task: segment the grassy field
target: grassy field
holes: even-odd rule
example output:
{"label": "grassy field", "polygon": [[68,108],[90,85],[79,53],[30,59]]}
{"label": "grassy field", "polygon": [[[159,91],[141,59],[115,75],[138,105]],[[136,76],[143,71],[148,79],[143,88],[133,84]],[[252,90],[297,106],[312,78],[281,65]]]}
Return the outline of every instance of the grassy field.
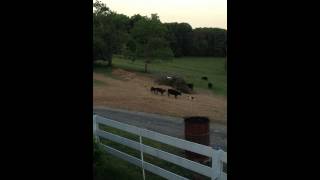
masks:
{"label": "grassy field", "polygon": [[93,82],[94,87],[95,86],[106,85],[106,83],[102,81],[94,79]]}
{"label": "grassy field", "polygon": [[[213,83],[213,87],[212,91],[216,94],[226,96],[227,92],[227,78],[226,73],[224,68],[225,62],[225,58],[203,57],[184,57],[182,58],[174,58],[173,60],[163,61],[155,61],[148,65],[148,71],[152,74],[160,74],[167,73],[171,74],[173,73],[181,76],[185,78],[188,83],[193,83],[196,90],[199,89],[208,89],[207,84],[209,82]],[[144,62],[140,60],[136,60],[135,62],[131,62],[130,60],[124,59],[117,56],[113,58],[113,63],[114,67],[122,68],[123,69],[133,71],[144,72]],[[102,66],[95,66],[94,71],[100,73],[110,74],[110,70],[103,70]],[[203,76],[208,76],[208,82],[200,78]]]}

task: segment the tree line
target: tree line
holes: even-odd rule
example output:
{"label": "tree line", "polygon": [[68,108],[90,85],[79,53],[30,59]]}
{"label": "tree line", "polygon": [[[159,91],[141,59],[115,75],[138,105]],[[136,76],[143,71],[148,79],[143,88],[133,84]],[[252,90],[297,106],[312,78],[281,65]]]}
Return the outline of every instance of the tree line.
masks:
{"label": "tree line", "polygon": [[112,64],[112,54],[121,54],[133,61],[138,58],[144,59],[145,61],[147,72],[147,65],[154,59],[169,59],[173,57],[192,56],[203,56],[224,57],[226,56],[227,40],[227,30],[218,28],[197,28],[193,29],[188,23],[162,23],[157,14],[153,14],[149,17],[138,14],[129,17],[125,15],[116,13],[112,11],[103,3],[99,1],[93,2],[93,60],[106,60],[110,66]]}

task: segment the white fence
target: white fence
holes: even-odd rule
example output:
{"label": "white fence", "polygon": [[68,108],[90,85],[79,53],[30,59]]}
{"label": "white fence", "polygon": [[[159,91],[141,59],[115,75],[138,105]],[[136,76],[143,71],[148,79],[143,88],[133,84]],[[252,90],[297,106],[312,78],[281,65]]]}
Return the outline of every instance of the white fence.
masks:
{"label": "white fence", "polygon": [[[126,124],[106,118],[94,114],[93,119],[93,126],[94,134],[97,139],[102,138],[124,145],[137,150],[141,153],[140,159],[125,153],[103,144],[100,145],[109,153],[117,157],[142,168],[143,175],[143,179],[145,179],[145,175],[144,171],[146,170],[158,175],[167,179],[188,179],[152,164],[144,161],[143,156],[144,153],[154,156],[158,158],[175,164],[190,170],[211,178],[213,180],[227,180],[227,174],[223,170],[223,163],[227,164],[227,153],[221,150],[216,150],[211,147],[195,143],[181,139],[162,134],[156,132]],[[142,137],[144,137],[185,150],[200,154],[211,158],[212,165],[211,167],[207,166],[161,150],[147,145],[143,144]],[[129,139],[99,129],[98,124],[102,124],[134,134],[139,136],[140,142],[133,141]]]}

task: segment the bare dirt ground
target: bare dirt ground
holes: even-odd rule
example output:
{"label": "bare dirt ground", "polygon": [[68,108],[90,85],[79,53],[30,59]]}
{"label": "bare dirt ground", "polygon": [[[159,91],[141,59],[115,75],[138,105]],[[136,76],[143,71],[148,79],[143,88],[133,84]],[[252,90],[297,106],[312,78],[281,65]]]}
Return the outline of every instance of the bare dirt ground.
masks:
{"label": "bare dirt ground", "polygon": [[117,78],[108,77],[107,75],[93,73],[94,80],[102,81],[105,84],[94,86],[93,93],[94,106],[104,106],[114,108],[125,109],[135,111],[145,112],[178,117],[193,116],[205,116],[209,117],[211,121],[223,123],[227,122],[226,110],[227,104],[226,97],[217,96],[210,92],[204,90],[192,95],[196,98],[193,100],[188,99],[188,95],[184,94],[176,99],[172,96],[168,97],[167,95],[156,95],[150,92],[150,87],[154,86],[166,88],[171,88],[166,86],[160,86],[154,83],[152,77],[133,72],[129,72],[121,69],[114,69],[112,72],[112,76]]}

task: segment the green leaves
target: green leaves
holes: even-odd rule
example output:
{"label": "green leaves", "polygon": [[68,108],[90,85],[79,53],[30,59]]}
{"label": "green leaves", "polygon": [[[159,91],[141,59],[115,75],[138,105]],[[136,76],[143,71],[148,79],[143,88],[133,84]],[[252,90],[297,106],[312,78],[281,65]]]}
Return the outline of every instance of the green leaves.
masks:
{"label": "green leaves", "polygon": [[93,11],[94,15],[100,16],[100,15],[104,16],[102,15],[108,15],[106,14],[110,13],[110,9],[103,3],[100,1],[95,1],[93,4]]}
{"label": "green leaves", "polygon": [[153,14],[149,17],[137,14],[131,17],[113,12],[104,4],[100,1],[93,2],[93,54],[94,60],[103,60],[108,61],[111,66],[112,54],[121,54],[133,61],[138,58],[145,59],[148,63],[155,59],[171,59],[174,55],[175,57],[188,56],[212,56],[221,57],[226,56],[226,48],[227,32],[225,29],[213,28],[200,28],[192,29],[191,25],[187,23],[162,23],[158,15],[157,14]]}
{"label": "green leaves", "polygon": [[140,17],[140,18],[134,25],[132,30],[131,31],[131,35],[135,44],[137,55],[138,56],[144,58],[149,61],[151,61],[156,58],[165,59],[171,58],[173,55],[168,42],[165,38],[165,37],[167,30],[166,28],[161,22],[156,14],[151,14],[151,18],[145,17]]}
{"label": "green leaves", "polygon": [[109,10],[109,9],[106,5],[99,1],[96,1],[93,5],[94,8],[93,15],[93,61],[98,60],[104,60],[109,62],[109,65],[111,65],[112,59],[112,54],[117,53],[122,54],[126,43],[129,38],[128,32],[129,30],[130,20],[127,16],[120,14],[115,13]]}

